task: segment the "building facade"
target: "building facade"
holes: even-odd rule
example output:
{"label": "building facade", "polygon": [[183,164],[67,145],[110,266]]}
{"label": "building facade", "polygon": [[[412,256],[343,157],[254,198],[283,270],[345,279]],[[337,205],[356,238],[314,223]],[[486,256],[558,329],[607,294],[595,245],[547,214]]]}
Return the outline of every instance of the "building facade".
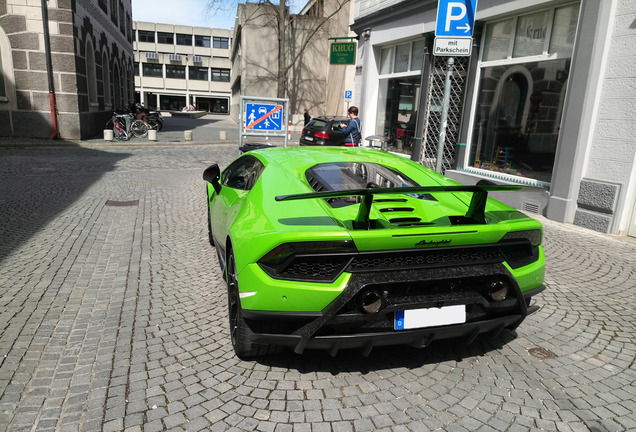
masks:
{"label": "building facade", "polygon": [[26,2],[22,0],[2,0],[0,4],[0,135],[76,139],[87,138],[101,133],[113,107],[125,106],[133,100],[133,68],[131,0],[99,0],[93,1],[57,0]]}
{"label": "building facade", "polygon": [[360,105],[364,136],[380,134],[387,138],[391,151],[402,154],[465,184],[474,184],[481,179],[529,186],[519,193],[501,194],[496,197],[525,211],[542,214],[553,220],[572,223],[603,232],[636,236],[636,136],[634,132],[636,97],[636,3],[618,0],[596,1],[527,0],[513,1],[480,0],[477,4],[474,31],[468,55],[434,55],[438,0],[360,0],[356,2],[353,30],[361,36],[356,73],[357,101]]}
{"label": "building facade", "polygon": [[[289,99],[291,122],[302,126],[303,114],[306,108],[313,117],[344,115],[351,100],[345,100],[345,91],[353,92],[354,65],[329,65],[330,38],[343,38],[356,36],[349,28],[352,19],[353,2],[349,0],[309,0],[298,14],[290,15],[286,8],[282,31],[278,24],[281,11],[278,5],[253,3],[238,4],[234,34],[234,46],[232,52],[232,69],[231,80],[233,107],[233,117],[238,121],[239,102],[240,96],[277,98],[279,85],[284,87],[283,97]],[[284,69],[284,75],[281,84],[279,72]]]}
{"label": "building facade", "polygon": [[231,30],[205,28],[143,22],[133,22],[134,31],[135,81],[136,100],[149,108],[164,110],[180,110],[185,106],[193,106],[198,110],[219,113],[229,113],[231,96],[230,79],[231,68],[230,53],[232,45]]}

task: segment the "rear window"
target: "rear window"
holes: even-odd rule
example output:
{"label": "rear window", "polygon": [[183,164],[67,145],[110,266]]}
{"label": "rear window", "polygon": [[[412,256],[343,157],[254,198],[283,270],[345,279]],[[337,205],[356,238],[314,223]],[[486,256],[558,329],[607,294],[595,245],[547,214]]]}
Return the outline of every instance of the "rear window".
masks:
{"label": "rear window", "polygon": [[340,162],[336,163],[327,163],[315,165],[306,171],[306,178],[314,190],[319,191],[335,191],[357,189],[369,187],[381,187],[385,188],[396,187],[415,187],[419,186],[416,182],[399,172],[390,168],[375,163],[353,162]]}
{"label": "rear window", "polygon": [[306,129],[315,130],[324,130],[327,124],[327,122],[322,120],[312,119],[305,127]]}

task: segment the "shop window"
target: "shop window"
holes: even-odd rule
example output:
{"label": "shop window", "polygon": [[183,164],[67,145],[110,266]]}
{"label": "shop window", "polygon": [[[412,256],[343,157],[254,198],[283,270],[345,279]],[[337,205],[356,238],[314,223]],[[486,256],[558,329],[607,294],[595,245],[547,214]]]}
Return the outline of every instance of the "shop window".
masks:
{"label": "shop window", "polygon": [[196,80],[208,81],[208,68],[191,66],[189,68],[189,79]]}
{"label": "shop window", "polygon": [[413,41],[381,48],[379,54],[379,71],[380,75],[376,123],[376,134],[384,136],[387,140],[389,149],[400,153],[411,154],[412,150],[418,109],[420,102],[421,80],[421,71],[423,67],[426,49],[425,39]]}
{"label": "shop window", "polygon": [[163,76],[163,67],[161,64],[147,63],[143,63],[142,66],[142,72],[143,76],[148,77],[155,77],[162,78]]}
{"label": "shop window", "polygon": [[174,34],[172,33],[161,32],[157,32],[157,37],[158,43],[163,44],[168,44],[173,45],[174,43]]}
{"label": "shop window", "polygon": [[151,31],[148,31],[138,30],[138,41],[141,42],[155,43],[155,32]]}
{"label": "shop window", "polygon": [[482,169],[532,179],[541,183],[550,184],[559,134],[562,110],[579,12],[579,3],[563,7],[541,11],[486,25],[481,64],[481,74],[478,98],[470,147],[469,169]]}
{"label": "shop window", "polygon": [[166,65],[166,78],[179,79],[185,79],[185,66],[175,65]]}
{"label": "shop window", "polygon": [[402,153],[411,154],[417,116],[417,110],[420,103],[421,75],[410,77],[380,79],[378,107],[376,122],[376,134],[386,137],[390,149]]}
{"label": "shop window", "polygon": [[229,49],[229,38],[221,37],[214,37],[213,40],[213,47],[216,48],[225,49]]}
{"label": "shop window", "polygon": [[188,46],[192,46],[192,35],[188,34],[181,34],[177,33],[176,36],[176,43],[177,45]]}
{"label": "shop window", "polygon": [[209,36],[195,35],[195,46],[200,47],[210,47],[211,45],[211,37]]}

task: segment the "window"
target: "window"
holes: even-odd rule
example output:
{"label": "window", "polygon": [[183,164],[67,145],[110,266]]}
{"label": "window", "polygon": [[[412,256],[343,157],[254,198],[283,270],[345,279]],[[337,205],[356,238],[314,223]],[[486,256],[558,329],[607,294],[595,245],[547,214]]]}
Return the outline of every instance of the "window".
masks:
{"label": "window", "polygon": [[139,35],[138,36],[138,41],[140,42],[144,42],[155,43],[155,33],[152,31],[148,31],[138,30]]}
{"label": "window", "polygon": [[185,79],[185,66],[177,65],[166,65],[166,78],[181,79]]}
{"label": "window", "polygon": [[[315,165],[306,171],[305,176],[309,184],[317,191],[336,191],[360,189],[369,187],[369,183],[373,183],[383,188],[404,187],[416,187],[420,185],[402,173],[390,168],[374,163],[346,162],[334,162]],[[333,200],[330,204],[338,207],[350,204],[355,204],[355,201],[345,200]]]}
{"label": "window", "polygon": [[140,63],[138,62],[134,62],[134,76],[139,76],[139,67]]}
{"label": "window", "polygon": [[409,42],[385,47],[380,50],[379,72],[380,74],[375,133],[387,137],[387,144],[390,150],[406,154],[412,154],[418,110],[420,104],[422,72],[426,48],[426,44],[424,38]]}
{"label": "window", "polygon": [[210,47],[211,42],[211,38],[212,37],[208,36],[195,35],[195,46],[202,47]]}
{"label": "window", "polygon": [[168,44],[173,45],[174,43],[174,34],[172,33],[161,32],[157,32],[157,39],[158,43],[163,44]]}
{"label": "window", "polygon": [[177,33],[176,36],[176,44],[179,45],[188,46],[192,46],[192,35],[186,34],[181,34]]}
{"label": "window", "polygon": [[4,75],[2,61],[3,56],[2,58],[1,46],[0,49],[0,98],[6,98],[7,96],[5,86]]}
{"label": "window", "polygon": [[380,54],[379,73],[382,75],[408,72],[421,70],[423,66],[423,60],[425,56],[426,45],[424,39],[383,48],[381,49]]}
{"label": "window", "polygon": [[117,4],[116,0],[110,0],[110,13],[111,21],[116,25],[117,25],[117,21],[118,13]]}
{"label": "window", "polygon": [[213,47],[216,48],[225,49],[229,49],[229,38],[221,37],[214,37],[213,40]]}
{"label": "window", "polygon": [[379,85],[378,108],[376,123],[376,134],[386,137],[388,145],[395,151],[408,154],[412,153],[412,148],[421,93],[421,74],[408,77],[392,78],[385,78],[380,80]]}
{"label": "window", "polygon": [[163,68],[161,64],[147,63],[143,63],[142,68],[142,72],[143,76],[150,77],[159,77],[159,78],[163,77]]}
{"label": "window", "polygon": [[189,79],[207,81],[208,79],[208,68],[192,66],[190,66],[189,69]]}
{"label": "window", "polygon": [[225,82],[229,82],[230,80],[230,70],[226,69],[212,68],[212,81]]}
{"label": "window", "polygon": [[527,14],[486,25],[480,71],[480,84],[470,147],[469,170],[486,170],[535,180],[541,183],[550,184],[555,157],[562,111],[564,102],[580,5],[571,5]]}
{"label": "window", "polygon": [[98,103],[97,96],[97,84],[96,71],[95,58],[92,43],[88,40],[85,46],[85,50],[86,74],[88,90],[89,102],[92,106]]}
{"label": "window", "polygon": [[256,158],[252,156],[244,156],[231,164],[223,173],[221,183],[225,186],[232,188],[244,190],[251,190],[259,178],[264,168],[263,164]]}
{"label": "window", "polygon": [[106,0],[98,0],[98,4],[101,9],[107,14],[108,11],[107,4]]}

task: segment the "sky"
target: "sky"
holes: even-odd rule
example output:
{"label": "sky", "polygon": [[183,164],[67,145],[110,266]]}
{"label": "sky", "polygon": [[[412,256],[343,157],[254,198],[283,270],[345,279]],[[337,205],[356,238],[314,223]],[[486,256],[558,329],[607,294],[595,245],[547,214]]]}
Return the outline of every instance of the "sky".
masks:
{"label": "sky", "polygon": [[139,21],[169,24],[230,29],[234,27],[236,11],[236,0],[222,0],[223,5],[223,9],[216,14],[207,14],[205,10],[209,0],[132,0],[132,12],[134,21]]}
{"label": "sky", "polygon": [[[237,0],[217,0],[216,3],[222,5],[220,10],[216,13],[207,13],[205,11],[208,0],[132,0],[132,5],[133,21],[139,21],[202,27],[206,27],[226,29],[233,29],[235,21]],[[294,0],[289,2],[292,6],[292,12],[296,12],[300,8],[295,4],[306,3],[306,0],[302,1]]]}

